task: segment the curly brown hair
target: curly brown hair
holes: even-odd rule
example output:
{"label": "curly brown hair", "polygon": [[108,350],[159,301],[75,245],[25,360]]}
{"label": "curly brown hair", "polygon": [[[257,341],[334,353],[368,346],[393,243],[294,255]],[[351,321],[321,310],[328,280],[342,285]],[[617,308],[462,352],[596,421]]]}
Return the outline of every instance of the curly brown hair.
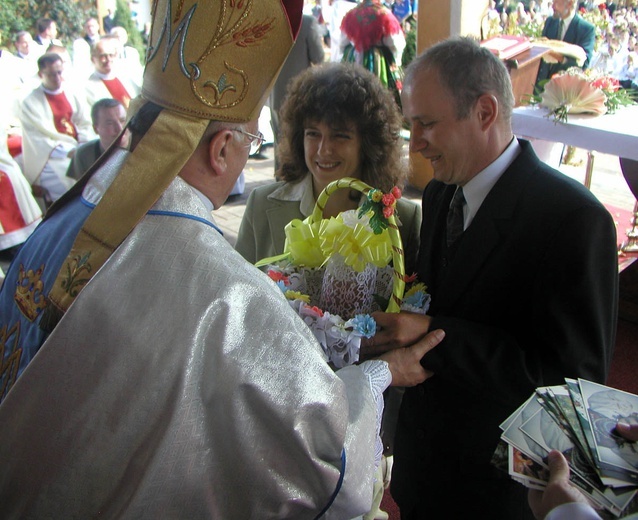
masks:
{"label": "curly brown hair", "polygon": [[280,112],[281,130],[277,143],[277,151],[280,167],[277,175],[281,180],[292,182],[302,179],[308,172],[304,156],[304,127],[309,122],[321,122],[333,126],[343,126],[354,123],[361,138],[361,164],[362,180],[372,186],[387,192],[395,185],[403,187],[408,173],[402,155],[402,142],[400,135],[402,116],[392,95],[372,73],[355,64],[326,63],[308,68],[294,79]]}

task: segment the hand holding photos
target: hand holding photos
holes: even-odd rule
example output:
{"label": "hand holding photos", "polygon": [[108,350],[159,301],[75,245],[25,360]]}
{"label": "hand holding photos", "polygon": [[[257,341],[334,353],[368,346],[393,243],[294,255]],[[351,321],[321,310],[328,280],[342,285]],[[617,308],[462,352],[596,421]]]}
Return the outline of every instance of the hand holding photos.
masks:
{"label": "hand holding photos", "polygon": [[571,482],[576,486],[598,507],[604,509],[616,517],[638,509],[638,499],[634,499],[638,488],[638,442],[631,442],[620,436],[616,430],[617,423],[638,424],[638,396],[584,380],[566,379],[566,385],[538,388],[532,396],[501,424],[502,434],[502,443],[494,457],[494,464],[508,470],[512,478],[529,488],[543,490],[548,480],[547,456],[550,450],[557,450],[563,453],[569,464],[571,472]]}

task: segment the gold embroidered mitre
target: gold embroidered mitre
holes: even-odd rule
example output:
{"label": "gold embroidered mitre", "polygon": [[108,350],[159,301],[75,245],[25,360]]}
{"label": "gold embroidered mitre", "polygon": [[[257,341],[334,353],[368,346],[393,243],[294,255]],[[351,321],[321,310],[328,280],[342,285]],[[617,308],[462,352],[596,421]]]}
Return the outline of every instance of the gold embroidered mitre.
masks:
{"label": "gold embroidered mitre", "polygon": [[[152,25],[141,97],[131,102],[128,117],[148,100],[164,108],[127,159],[113,182],[81,228],[48,296],[48,306],[40,323],[41,328],[50,332],[83,288],[134,228],[178,174],[197,146],[211,120],[241,123],[257,119],[272,86],[293,44],[301,23],[303,0],[155,0],[152,9]],[[50,216],[74,196],[72,191],[58,201],[49,212]],[[78,257],[92,269],[76,270]]]}
{"label": "gold embroidered mitre", "polygon": [[222,121],[245,122],[257,118],[280,69],[292,46],[301,22],[302,0],[217,0],[213,1],[173,0],[157,0],[153,6],[153,19],[141,96],[162,106],[196,117]]}

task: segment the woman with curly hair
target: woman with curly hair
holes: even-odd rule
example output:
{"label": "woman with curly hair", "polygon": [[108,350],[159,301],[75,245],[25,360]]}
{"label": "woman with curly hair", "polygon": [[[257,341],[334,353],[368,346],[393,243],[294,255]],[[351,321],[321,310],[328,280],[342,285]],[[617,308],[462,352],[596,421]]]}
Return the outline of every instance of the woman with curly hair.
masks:
{"label": "woman with curly hair", "polygon": [[[239,232],[236,248],[249,262],[283,253],[285,238],[284,227],[293,219],[304,219],[312,213],[317,197],[329,183],[344,177],[354,177],[388,193],[394,185],[403,188],[407,175],[407,165],[402,155],[400,134],[402,117],[391,94],[374,75],[359,66],[350,64],[326,63],[308,69],[295,78],[281,110],[281,134],[278,138],[277,150],[280,167],[277,173],[279,182],[257,188],[250,194]],[[420,206],[401,198],[396,206],[405,253],[406,272],[410,273],[416,261],[421,219]],[[362,201],[361,193],[357,191],[339,190],[329,197],[323,217],[335,216],[341,212],[357,208]]]}

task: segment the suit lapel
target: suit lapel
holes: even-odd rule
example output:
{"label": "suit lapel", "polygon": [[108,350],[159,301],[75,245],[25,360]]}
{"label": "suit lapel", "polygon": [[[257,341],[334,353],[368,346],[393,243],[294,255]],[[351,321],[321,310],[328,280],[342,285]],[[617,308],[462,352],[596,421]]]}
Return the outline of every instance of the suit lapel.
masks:
{"label": "suit lapel", "polygon": [[553,34],[549,37],[552,39],[559,39],[559,37],[558,33],[560,24],[558,19],[552,18],[551,17],[552,23],[552,28],[551,33]]}
{"label": "suit lapel", "polygon": [[577,14],[571,21],[565,33],[565,37],[562,39],[567,42],[572,42],[576,40],[576,34],[578,22],[577,19]]}
{"label": "suit lapel", "polygon": [[503,174],[487,196],[471,224],[461,237],[455,256],[448,269],[447,275],[438,291],[437,297],[442,308],[451,308],[471,284],[489,258],[495,247],[507,240],[512,228],[514,212],[525,186],[538,162],[528,142],[519,140],[522,150],[520,154]]}

